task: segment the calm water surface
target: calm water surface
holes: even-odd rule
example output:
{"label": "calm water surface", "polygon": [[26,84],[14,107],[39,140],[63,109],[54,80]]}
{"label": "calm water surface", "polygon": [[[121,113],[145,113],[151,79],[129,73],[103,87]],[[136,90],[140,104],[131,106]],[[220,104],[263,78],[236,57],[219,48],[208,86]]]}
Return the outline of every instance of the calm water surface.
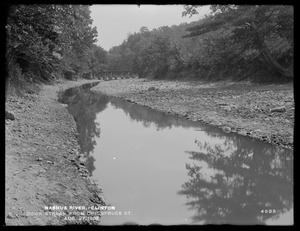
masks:
{"label": "calm water surface", "polygon": [[293,151],[232,133],[228,134],[218,128],[191,121],[127,102],[118,98],[94,93],[88,90],[93,85],[89,84],[81,87],[66,90],[60,97],[60,102],[67,103],[69,112],[74,116],[79,134],[79,141],[82,153],[87,157],[86,163],[91,177],[99,183],[103,190],[106,202],[112,205],[111,215],[102,215],[102,225],[115,225],[131,222],[145,225],[153,224],[249,224],[286,225],[293,224]]}

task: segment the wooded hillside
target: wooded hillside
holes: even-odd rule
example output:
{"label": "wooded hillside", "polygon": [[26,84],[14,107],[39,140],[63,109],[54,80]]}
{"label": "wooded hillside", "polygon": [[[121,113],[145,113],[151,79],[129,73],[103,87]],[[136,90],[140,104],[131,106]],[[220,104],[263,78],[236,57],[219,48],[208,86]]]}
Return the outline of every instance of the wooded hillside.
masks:
{"label": "wooded hillside", "polygon": [[[30,82],[35,81],[46,81],[62,77],[69,79],[75,79],[79,77],[94,78],[101,72],[105,70],[128,70],[133,71],[141,77],[149,77],[158,79],[167,78],[192,78],[204,80],[216,80],[230,78],[236,80],[249,78],[273,81],[277,79],[293,80],[294,46],[294,13],[293,6],[283,5],[212,5],[210,14],[199,20],[188,24],[184,23],[170,27],[164,26],[150,31],[144,25],[138,33],[129,34],[121,45],[113,47],[108,52],[95,44],[98,31],[92,27],[89,5],[63,5],[41,4],[39,5],[11,5],[7,11],[6,36],[6,60],[7,74],[11,81],[25,80]],[[197,9],[202,6],[187,6],[183,8],[182,16],[191,16],[197,13]]]}
{"label": "wooded hillside", "polygon": [[[198,21],[189,24],[185,23],[171,27],[165,26],[149,31],[147,27],[142,27],[138,33],[130,34],[122,44],[109,50],[109,69],[118,70],[133,70],[141,77],[166,78],[176,78],[191,77],[199,79],[219,79],[230,78],[238,80],[247,78],[280,79],[293,79],[294,42],[293,37],[294,25],[293,14],[293,6],[277,5],[258,6],[254,5],[212,5],[210,14]],[[197,8],[202,6],[185,6],[183,10],[183,16],[197,14]]]}
{"label": "wooded hillside", "polygon": [[30,81],[46,81],[57,78],[64,77],[68,79],[75,79],[78,77],[84,77],[88,78],[104,69],[107,61],[106,52],[100,47],[95,45],[97,34],[96,28],[91,26],[92,22],[88,5],[64,5],[41,4],[37,5],[12,5],[7,8],[6,37],[6,60],[7,74],[11,82],[21,80]]}

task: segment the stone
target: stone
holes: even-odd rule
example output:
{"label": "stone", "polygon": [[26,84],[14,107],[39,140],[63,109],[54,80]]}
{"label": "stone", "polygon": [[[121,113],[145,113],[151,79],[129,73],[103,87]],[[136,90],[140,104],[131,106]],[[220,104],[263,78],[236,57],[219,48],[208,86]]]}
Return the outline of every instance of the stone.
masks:
{"label": "stone", "polygon": [[154,87],[150,87],[149,86],[148,91],[159,90]]}
{"label": "stone", "polygon": [[82,157],[80,157],[79,160],[81,162],[85,162],[86,160],[86,158]]}
{"label": "stone", "polygon": [[224,126],[222,129],[224,132],[229,133],[231,132],[231,128],[227,126]]}
{"label": "stone", "polygon": [[221,106],[224,110],[231,111],[231,107],[229,106]]}
{"label": "stone", "polygon": [[286,112],[286,108],[283,106],[284,107],[279,107],[271,109],[270,110],[271,114],[273,112]]}
{"label": "stone", "polygon": [[14,120],[15,120],[15,117],[13,113],[9,112],[6,110],[5,111],[5,119]]}

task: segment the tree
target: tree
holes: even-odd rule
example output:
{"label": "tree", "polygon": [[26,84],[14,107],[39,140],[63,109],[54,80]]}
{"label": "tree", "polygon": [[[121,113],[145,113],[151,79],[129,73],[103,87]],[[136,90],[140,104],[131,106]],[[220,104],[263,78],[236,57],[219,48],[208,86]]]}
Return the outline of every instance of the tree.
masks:
{"label": "tree", "polygon": [[23,73],[32,73],[36,75],[40,75],[47,79],[52,72],[59,72],[72,71],[78,74],[82,73],[88,69],[86,60],[88,60],[89,51],[96,40],[97,32],[96,28],[91,27],[92,21],[90,15],[89,6],[79,5],[62,5],[45,4],[41,5],[12,5],[9,9],[6,28],[7,36],[6,63],[8,68],[13,62],[20,66]]}
{"label": "tree", "polygon": [[[260,6],[254,5],[250,6],[244,5],[239,6],[231,5],[214,5],[211,7],[212,13],[211,17],[207,18],[205,22],[201,24],[188,29],[189,34],[184,37],[192,37],[205,35],[207,33],[232,26],[234,27],[231,38],[235,40],[235,42],[243,42],[242,50],[244,53],[246,49],[257,49],[259,54],[263,57],[264,61],[281,74],[286,77],[293,78],[293,14],[293,6],[282,6],[276,5]],[[276,50],[276,46],[270,47],[267,42],[275,39],[283,39],[287,42],[282,56],[285,56],[286,63],[279,63],[280,57],[275,58],[272,53]],[[183,15],[192,15],[196,13],[196,8],[199,6],[186,6]]]}

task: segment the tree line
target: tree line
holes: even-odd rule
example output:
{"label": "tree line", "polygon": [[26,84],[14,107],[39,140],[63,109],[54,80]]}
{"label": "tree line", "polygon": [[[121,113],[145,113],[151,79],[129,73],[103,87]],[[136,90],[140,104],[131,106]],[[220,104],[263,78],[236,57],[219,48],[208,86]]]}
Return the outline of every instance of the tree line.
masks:
{"label": "tree line", "polygon": [[65,5],[43,4],[34,4],[30,5],[11,5],[7,8],[6,37],[6,61],[7,75],[11,81],[22,78],[28,81],[41,80],[49,80],[62,77],[70,79],[75,79],[79,77],[89,77],[105,69],[107,64],[107,52],[101,47],[96,45],[97,29],[92,26],[92,20],[90,14],[90,10],[88,5]]}
{"label": "tree line", "polygon": [[[211,5],[210,13],[202,19],[189,24],[183,23],[177,26],[165,26],[149,31],[147,27],[141,27],[140,31],[129,35],[120,46],[115,46],[108,51],[108,68],[115,70],[127,69],[138,73],[140,77],[165,78],[182,78],[187,76],[202,79],[222,79],[228,77],[236,79],[243,79],[256,76],[261,77],[279,78],[293,80],[294,42],[293,37],[294,25],[294,15],[293,6],[285,5]],[[195,6],[185,5],[182,16],[191,16],[198,13],[197,9],[202,6]]]}
{"label": "tree line", "polygon": [[[215,80],[230,77],[237,79],[244,79],[250,77],[269,78],[293,79],[294,41],[294,11],[293,6],[287,5],[211,5],[210,13],[200,20],[189,23],[183,23],[179,25],[165,26],[151,30],[144,26],[137,33],[130,33],[121,45],[111,48],[108,52],[96,45],[97,29],[92,26],[89,5],[70,5],[36,4],[34,5],[11,5],[7,12],[6,35],[6,59],[7,75],[10,79],[43,80],[49,80],[62,77],[69,79],[75,79],[79,77],[92,78],[105,70],[126,70],[133,71],[141,77],[162,78],[179,78],[190,77],[200,79]],[[191,16],[198,13],[197,9],[202,5],[185,5],[183,11],[182,16]]]}

